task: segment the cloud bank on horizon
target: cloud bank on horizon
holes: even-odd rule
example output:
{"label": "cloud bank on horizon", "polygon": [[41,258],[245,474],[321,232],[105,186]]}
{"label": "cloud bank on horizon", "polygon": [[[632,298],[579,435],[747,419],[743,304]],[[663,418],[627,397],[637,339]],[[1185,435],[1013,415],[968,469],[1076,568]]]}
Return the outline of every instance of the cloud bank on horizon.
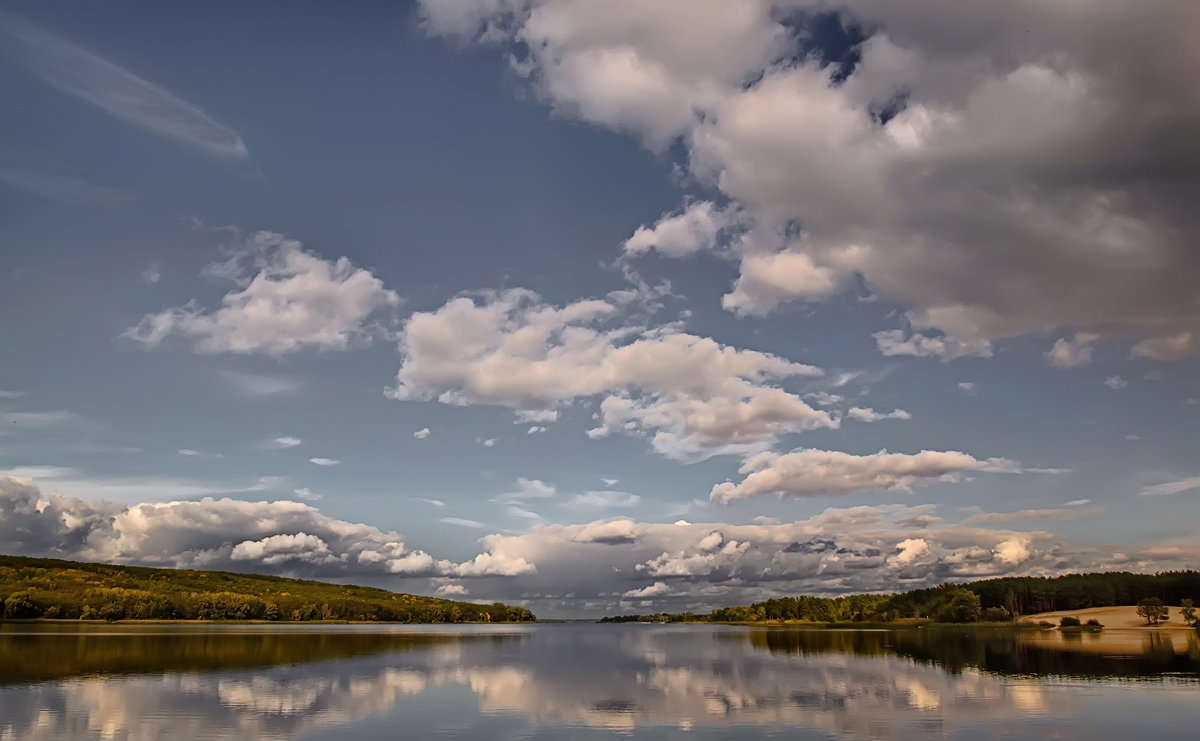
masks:
{"label": "cloud bank on horizon", "polygon": [[[835,594],[917,588],[953,580],[1105,569],[1181,568],[1200,554],[1194,541],[1163,542],[1119,552],[1110,546],[1078,543],[1045,530],[1025,531],[981,527],[984,523],[1056,519],[1095,514],[1087,511],[1051,510],[977,515],[957,524],[944,522],[932,505],[870,505],[826,509],[814,517],[785,523],[743,525],[690,522],[659,523],[620,518],[573,524],[536,524],[522,534],[484,536],[482,552],[459,563],[408,547],[397,533],[330,518],[310,505],[291,501],[244,501],[227,498],[119,505],[42,492],[30,479],[5,476],[0,477],[0,530],[7,552],[164,567],[227,570],[353,580],[385,579],[406,589],[484,600],[513,599],[548,612],[656,609],[692,610],[785,594],[810,593]],[[522,496],[555,496],[551,491],[529,493],[529,481]]]}
{"label": "cloud bank on horizon", "polygon": [[[1200,478],[1187,443],[1200,433],[1200,249],[1200,153],[1191,134],[1200,127],[1199,58],[1186,36],[1200,15],[1189,3],[893,3],[882,0],[613,0],[421,0],[410,23],[415,53],[460,58],[464,46],[491,50],[491,66],[444,70],[489,91],[498,123],[536,107],[539,119],[508,132],[533,150],[529,172],[573,151],[606,188],[642,186],[620,168],[639,157],[666,163],[655,206],[633,219],[589,192],[519,191],[528,173],[503,170],[486,204],[549,232],[613,235],[602,258],[564,244],[549,263],[497,229],[480,245],[455,230],[469,221],[523,224],[465,207],[438,183],[456,179],[464,194],[500,153],[458,153],[498,124],[431,105],[422,135],[360,136],[393,80],[348,58],[359,89],[242,88],[213,95],[229,126],[184,97],[187,85],[160,87],[91,48],[9,12],[0,13],[0,61],[39,111],[38,82],[156,138],[247,167],[251,157],[237,129],[263,137],[254,165],[282,184],[219,195],[210,178],[185,171],[170,197],[155,198],[154,150],[130,157],[142,189],[56,173],[60,164],[0,161],[0,183],[34,199],[11,231],[23,246],[0,294],[33,307],[69,289],[94,310],[48,309],[42,338],[7,311],[0,342],[30,348],[1,378],[0,537],[5,551],[125,563],[241,570],[352,580],[471,599],[519,601],[550,616],[638,609],[697,609],[788,594],[892,590],[972,578],[1107,569],[1159,570],[1200,565]],[[422,169],[419,151],[403,150],[411,165],[374,180],[366,167],[409,140],[451,152],[438,168]],[[266,113],[257,98],[282,111],[327,95],[363,108],[312,123]],[[72,375],[51,334],[94,354],[89,374]],[[88,256],[93,232],[125,272],[124,286]],[[38,246],[96,272],[69,285]],[[615,136],[633,145],[625,161],[587,153]],[[445,98],[437,80],[408,81],[405,95]],[[339,34],[299,15],[286,34]],[[82,209],[120,203],[122,216],[87,217]],[[128,136],[91,120],[99,138]],[[233,64],[259,58],[233,45]],[[379,203],[404,210],[400,227]],[[31,135],[0,126],[5,142]]]}

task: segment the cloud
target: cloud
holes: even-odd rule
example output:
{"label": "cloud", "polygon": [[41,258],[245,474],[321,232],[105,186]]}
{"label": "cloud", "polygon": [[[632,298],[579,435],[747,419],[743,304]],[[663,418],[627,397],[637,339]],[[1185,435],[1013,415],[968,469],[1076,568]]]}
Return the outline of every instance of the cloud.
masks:
{"label": "cloud", "polygon": [[1143,487],[1139,493],[1143,496],[1167,496],[1174,495],[1194,490],[1200,487],[1200,476],[1194,476],[1179,480]]}
{"label": "cloud", "polygon": [[271,439],[265,443],[265,447],[273,449],[286,449],[300,446],[304,441],[300,438],[289,436],[281,436]]}
{"label": "cloud", "polygon": [[446,503],[443,500],[418,497],[413,497],[414,501],[420,501],[428,504],[435,507],[445,507]]}
{"label": "cloud", "polygon": [[0,417],[5,425],[14,425],[19,429],[30,429],[41,430],[84,425],[88,420],[80,414],[67,410],[39,410],[39,411],[5,412]]}
{"label": "cloud", "polygon": [[41,465],[29,465],[5,469],[0,468],[0,476],[36,479],[43,487],[54,493],[69,493],[76,496],[122,502],[145,501],[162,501],[172,499],[192,499],[207,496],[217,496],[279,489],[285,481],[280,477],[260,477],[248,483],[244,480],[218,480],[173,476],[124,475],[99,475],[72,467]]}
{"label": "cloud", "polygon": [[574,495],[562,504],[564,508],[576,511],[595,511],[607,509],[629,508],[637,505],[641,500],[641,496],[631,493],[609,490],[591,491]]}
{"label": "cloud", "polygon": [[368,270],[355,267],[345,256],[331,262],[306,249],[298,242],[264,230],[241,241],[226,262],[209,266],[210,275],[232,280],[237,286],[222,298],[222,307],[208,313],[194,302],[147,315],[123,335],[146,346],[155,347],[174,334],[194,340],[194,351],[203,353],[263,354],[276,358],[308,348],[324,351],[346,350],[354,342],[366,344],[372,339],[366,321],[379,309],[399,305],[399,297]]}
{"label": "cloud", "polygon": [[293,493],[301,499],[307,501],[317,501],[321,499],[322,495],[314,492],[310,489],[306,487],[302,487],[300,488],[294,489]]}
{"label": "cloud", "polygon": [[557,496],[557,490],[554,485],[538,479],[532,479],[521,477],[516,481],[514,490],[503,493],[494,498],[493,501],[505,503],[535,499],[551,498]]}
{"label": "cloud", "polygon": [[498,440],[495,438],[489,438],[481,441],[480,440],[480,444],[485,447],[493,447],[497,444]]}
{"label": "cloud", "polygon": [[460,584],[446,584],[439,586],[435,591],[436,596],[451,598],[468,596],[468,591],[466,587]]}
{"label": "cloud", "polygon": [[[973,515],[963,520],[964,524],[1002,523],[1022,520],[1069,520],[1096,513],[1092,511],[1085,511],[1077,509],[1027,509],[1011,512],[1000,512],[980,513]],[[1080,505],[1068,501],[1065,506],[1078,506],[1086,503],[1090,500],[1076,500]]]}
{"label": "cloud", "polygon": [[211,156],[238,162],[248,162],[251,156],[238,132],[218,122],[203,109],[72,43],[48,32],[10,13],[0,12],[0,35],[8,41],[0,46],[31,72],[55,88],[91,104],[128,123]]}
{"label": "cloud", "polygon": [[1062,338],[1056,340],[1051,350],[1045,353],[1045,357],[1050,365],[1063,369],[1079,367],[1089,364],[1092,359],[1092,344],[1100,338],[1098,334],[1078,332],[1069,340]]}
{"label": "cloud", "polygon": [[22,398],[27,394],[23,391],[7,390],[0,389],[0,399],[18,399]]}
{"label": "cloud", "polygon": [[[722,298],[722,306],[733,313],[743,316],[763,316],[773,311],[783,301],[793,298],[802,298],[808,301],[822,301],[837,293],[851,270],[843,265],[818,265],[806,252],[784,251],[771,254],[750,254],[743,258],[739,276],[731,291]],[[849,254],[840,259],[836,263],[848,262]]]}
{"label": "cloud", "polygon": [[924,539],[918,538],[909,538],[896,544],[897,553],[888,558],[887,563],[890,568],[904,568],[912,565],[930,552],[929,542]]}
{"label": "cloud", "polygon": [[888,453],[884,451],[869,455],[857,455],[836,451],[805,449],[785,454],[763,453],[749,458],[739,470],[747,476],[738,484],[726,482],[713,487],[710,497],[713,502],[727,503],[733,500],[772,494],[801,497],[824,495],[843,495],[859,491],[908,491],[918,482],[938,479],[953,474],[979,470],[1014,472],[1019,469],[1012,462],[1001,459],[980,460],[961,452],[922,451],[916,454]]}
{"label": "cloud", "polygon": [[664,581],[657,581],[650,585],[641,588],[631,589],[623,593],[623,597],[642,598],[660,596],[668,594],[671,591],[669,586]]}
{"label": "cloud", "polygon": [[177,450],[178,454],[186,457],[209,458],[218,458],[222,457],[222,454],[203,451],[187,448],[181,448]]}
{"label": "cloud", "polygon": [[592,522],[584,526],[574,535],[573,541],[583,543],[599,543],[609,545],[627,544],[636,541],[640,529],[637,523],[629,519],[616,519],[618,520]]}
{"label": "cloud", "polygon": [[230,371],[221,371],[220,376],[229,386],[241,396],[250,398],[257,397],[278,396],[292,394],[304,388],[304,383],[298,379],[282,376]]}
{"label": "cloud", "polygon": [[619,479],[608,477],[601,477],[601,481],[605,484],[606,487],[611,487],[619,483]]}
{"label": "cloud", "polygon": [[623,245],[625,254],[635,255],[652,250],[669,257],[684,257],[699,251],[714,249],[718,234],[735,223],[736,214],[729,210],[720,210],[711,202],[701,201],[690,204],[679,214],[664,214],[653,227],[639,227]]}
{"label": "cloud", "polygon": [[1120,390],[1126,388],[1129,382],[1119,375],[1114,375],[1104,379],[1104,385],[1113,390]]}
{"label": "cloud", "polygon": [[454,517],[441,517],[438,521],[443,523],[462,527],[473,528],[482,528],[487,527],[482,523],[476,520]]}
{"label": "cloud", "polygon": [[46,198],[70,204],[116,207],[137,201],[140,197],[136,193],[116,188],[96,184],[69,176],[24,171],[0,170],[0,183]]}
{"label": "cloud", "polygon": [[329,518],[308,504],[284,500],[249,502],[224,498],[121,505],[55,494],[45,497],[31,479],[0,475],[0,539],[11,553],[46,555],[92,561],[186,568],[219,569],[329,578],[343,576],[480,576],[529,573],[533,566],[513,558],[484,553],[463,563],[434,558],[426,552],[408,548],[398,534],[369,526]]}
{"label": "cloud", "polygon": [[910,420],[913,417],[910,413],[902,409],[896,409],[888,413],[880,413],[871,408],[851,407],[847,413],[847,417],[862,422],[873,422],[890,419]]}
{"label": "cloud", "polygon": [[516,410],[513,424],[542,423],[554,422],[558,420],[559,414],[558,410],[552,409],[543,409],[539,410]]}
{"label": "cloud", "polygon": [[[1200,109],[1190,87],[1200,70],[1200,58],[1185,54],[1200,8],[1189,3],[1128,4],[1098,12],[1091,4],[1035,3],[992,5],[939,0],[914,4],[877,0],[615,3],[422,0],[421,10],[428,32],[502,47],[534,92],[558,114],[631,134],[660,151],[679,152],[679,168],[706,198],[644,230],[636,246],[643,253],[654,237],[685,255],[708,241],[712,228],[690,229],[686,217],[713,199],[736,210],[745,232],[722,237],[741,266],[723,305],[738,314],[762,314],[787,301],[817,301],[860,288],[901,309],[914,334],[878,338],[883,352],[943,358],[988,356],[994,342],[1011,337],[1071,332],[1077,345],[1049,357],[1073,363],[1085,355],[1080,336],[1096,336],[1095,342],[1133,341],[1133,354],[1166,360],[1200,353],[1200,305],[1195,300],[1194,277],[1199,271],[1196,169],[1188,133],[1200,126]],[[835,59],[820,42],[819,23],[839,23],[855,53]],[[681,236],[673,242],[660,235],[668,226]]]}
{"label": "cloud", "polygon": [[535,425],[528,428],[526,435],[542,434],[548,430],[545,426],[539,426]]}
{"label": "cloud", "polygon": [[437,400],[450,404],[486,404],[506,406],[524,415],[535,409],[553,410],[580,398],[600,398],[600,424],[587,434],[596,438],[615,433],[647,437],[658,452],[671,458],[690,459],[763,448],[784,433],[837,425],[829,413],[813,409],[799,397],[769,382],[821,374],[816,368],[757,351],[735,349],[670,326],[650,329],[620,322],[620,307],[605,300],[582,300],[560,308],[545,304],[532,292],[516,289],[483,296],[481,302],[465,296],[454,299],[435,311],[413,313],[402,332],[402,363],[390,395],[398,400]]}
{"label": "cloud", "polygon": [[959,382],[957,385],[960,390],[967,394],[972,395],[976,394],[976,384],[973,382]]}
{"label": "cloud", "polygon": [[339,465],[341,460],[324,457],[313,457],[309,458],[309,462],[319,466],[326,467]]}
{"label": "cloud", "polygon": [[[498,558],[523,559],[536,570],[513,581],[523,593],[544,597],[530,601],[531,609],[578,614],[579,599],[600,604],[594,611],[629,612],[620,603],[628,592],[666,583],[671,591],[656,598],[656,608],[672,611],[693,610],[799,594],[836,594],[916,588],[954,581],[1009,575],[1048,575],[1110,568],[1114,547],[1106,544],[1078,544],[1045,530],[1023,531],[944,523],[931,505],[896,505],[831,508],[811,517],[790,522],[739,525],[707,522],[651,523],[624,518],[569,525],[537,524],[521,534],[486,536],[485,547]],[[1126,556],[1150,570],[1183,566],[1200,553],[1193,539],[1151,554],[1151,545],[1130,545]],[[472,586],[472,596],[483,599],[502,594],[484,582]]]}
{"label": "cloud", "polygon": [[917,333],[908,335],[902,330],[888,330],[874,333],[878,349],[885,356],[937,357],[944,363],[963,357],[990,357],[992,353],[991,343],[987,340],[977,339],[964,340],[948,336],[933,336]]}
{"label": "cloud", "polygon": [[1092,501],[1089,499],[1076,499],[1064,503],[1064,506],[1069,507],[1073,507],[1082,506],[1090,503]]}
{"label": "cloud", "polygon": [[703,522],[652,523],[623,518],[568,525],[538,523],[518,535],[485,534],[479,555],[458,562],[409,547],[398,534],[328,517],[309,504],[294,501],[254,502],[212,499],[119,505],[41,492],[29,479],[0,478],[0,541],[10,553],[118,563],[270,573],[301,577],[342,578],[396,588],[400,577],[403,590],[430,594],[449,579],[471,578],[471,597],[488,601],[521,599],[537,613],[564,614],[628,611],[620,605],[625,593],[665,583],[671,590],[654,598],[658,610],[696,610],[799,594],[840,594],[925,587],[948,581],[1014,575],[1050,576],[1064,573],[1116,569],[1155,571],[1183,568],[1200,556],[1194,538],[1125,544],[1077,543],[1043,529],[1026,532],[942,522],[933,505],[888,505],[834,508],[791,522],[739,524]]}
{"label": "cloud", "polygon": [[422,440],[429,437],[431,433],[430,428],[426,427],[421,429],[414,432],[413,437],[417,439]]}
{"label": "cloud", "polygon": [[161,269],[161,265],[157,260],[141,270],[138,277],[144,283],[148,285],[154,285],[160,282],[162,277]]}
{"label": "cloud", "polygon": [[834,406],[839,404],[844,401],[844,397],[840,395],[822,391],[816,391],[804,395],[804,398],[811,399],[820,406]]}

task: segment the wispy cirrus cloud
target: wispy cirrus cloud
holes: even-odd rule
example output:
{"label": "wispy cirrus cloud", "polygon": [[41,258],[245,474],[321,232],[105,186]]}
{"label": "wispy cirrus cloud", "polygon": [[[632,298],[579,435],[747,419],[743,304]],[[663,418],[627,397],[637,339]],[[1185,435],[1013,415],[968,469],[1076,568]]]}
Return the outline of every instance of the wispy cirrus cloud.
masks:
{"label": "wispy cirrus cloud", "polygon": [[69,176],[37,172],[5,169],[0,171],[0,183],[35,195],[66,203],[83,205],[118,206],[138,200],[139,196],[135,193],[117,188],[100,185]]}
{"label": "wispy cirrus cloud", "polygon": [[0,34],[6,41],[0,48],[14,57],[32,73],[53,87],[93,105],[128,123],[211,156],[237,162],[249,162],[250,154],[240,135],[232,129],[218,122],[200,107],[65,39],[46,31],[14,14],[0,11]]}
{"label": "wispy cirrus cloud", "polygon": [[89,425],[89,420],[81,415],[71,411],[61,410],[16,411],[3,414],[0,419],[19,428],[43,430],[52,428],[75,427],[81,427]]}
{"label": "wispy cirrus cloud", "polygon": [[176,452],[180,455],[185,457],[202,458],[221,458],[223,454],[204,451],[188,448],[181,448]]}
{"label": "wispy cirrus cloud", "polygon": [[443,523],[461,527],[474,528],[485,528],[484,524],[478,521],[470,519],[454,517],[443,517],[438,520]]}
{"label": "wispy cirrus cloud", "polygon": [[247,397],[281,396],[294,393],[304,388],[304,383],[298,379],[282,376],[224,370],[220,372],[221,378],[233,391],[242,396]]}
{"label": "wispy cirrus cloud", "polygon": [[1170,496],[1194,490],[1200,489],[1200,475],[1144,487],[1140,491],[1141,496]]}
{"label": "wispy cirrus cloud", "polygon": [[206,479],[177,476],[120,475],[101,475],[75,467],[51,465],[27,465],[0,470],[0,478],[8,476],[26,479],[36,479],[48,493],[83,497],[100,502],[158,502],[170,500],[193,500],[201,497],[231,495],[272,489],[275,482],[269,476],[252,483],[225,479]]}
{"label": "wispy cirrus cloud", "polygon": [[[1096,514],[1096,510],[1065,509],[1059,508],[1045,508],[1041,509],[1029,509],[1010,512],[988,512],[975,514],[963,520],[963,524],[974,524],[1005,523],[1028,520],[1070,520],[1089,515]],[[1077,500],[1085,503],[1087,500]],[[1073,505],[1068,501],[1067,505]]]}

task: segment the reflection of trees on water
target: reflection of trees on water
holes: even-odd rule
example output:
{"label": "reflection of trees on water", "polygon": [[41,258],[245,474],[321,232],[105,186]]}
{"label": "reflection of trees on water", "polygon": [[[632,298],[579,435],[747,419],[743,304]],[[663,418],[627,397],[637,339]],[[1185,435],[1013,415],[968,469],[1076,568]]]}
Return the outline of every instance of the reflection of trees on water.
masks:
{"label": "reflection of trees on water", "polygon": [[342,631],[338,630],[211,629],[180,629],[154,627],[72,631],[0,630],[0,685],[90,674],[116,674],[249,668],[348,658],[397,651],[401,651],[465,640],[511,640],[520,635],[494,634],[451,635],[435,633]]}
{"label": "reflection of trees on water", "polygon": [[[1140,655],[1117,655],[1096,651],[1066,650],[1032,640],[1028,632],[1002,629],[939,627],[918,629],[867,631],[764,629],[744,634],[752,645],[775,653],[798,654],[846,653],[862,656],[896,655],[939,666],[952,673],[959,673],[970,668],[1006,675],[1029,676],[1065,676],[1095,678],[1111,678],[1168,674],[1200,674],[1200,647],[1195,634],[1186,634],[1188,652],[1181,654],[1177,652],[1169,635],[1151,632],[1142,636],[1144,644]],[[1095,635],[1062,634],[1065,645],[1099,639]]]}

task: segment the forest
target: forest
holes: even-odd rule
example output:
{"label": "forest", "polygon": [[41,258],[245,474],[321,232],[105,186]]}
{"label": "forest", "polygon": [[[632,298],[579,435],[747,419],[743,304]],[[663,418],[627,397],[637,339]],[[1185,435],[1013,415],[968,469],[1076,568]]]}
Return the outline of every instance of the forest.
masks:
{"label": "forest", "polygon": [[1096,607],[1134,605],[1147,598],[1157,598],[1169,606],[1200,597],[1200,572],[1188,570],[1145,574],[1122,572],[1075,574],[1052,577],[1009,577],[984,580],[963,584],[945,584],[935,587],[890,594],[858,594],[830,597],[804,596],[776,598],[748,605],[719,608],[707,614],[688,613],[614,616],[603,618],[601,622],[725,622],[800,621],[833,623],[850,622],[892,622],[900,620],[926,620],[951,623],[1010,621],[1021,615]]}
{"label": "forest", "polygon": [[111,565],[15,556],[0,556],[0,615],[1,619],[168,620],[358,621],[419,623],[530,622],[537,620],[530,610],[500,603],[478,604],[393,592],[375,588],[251,574]]}

